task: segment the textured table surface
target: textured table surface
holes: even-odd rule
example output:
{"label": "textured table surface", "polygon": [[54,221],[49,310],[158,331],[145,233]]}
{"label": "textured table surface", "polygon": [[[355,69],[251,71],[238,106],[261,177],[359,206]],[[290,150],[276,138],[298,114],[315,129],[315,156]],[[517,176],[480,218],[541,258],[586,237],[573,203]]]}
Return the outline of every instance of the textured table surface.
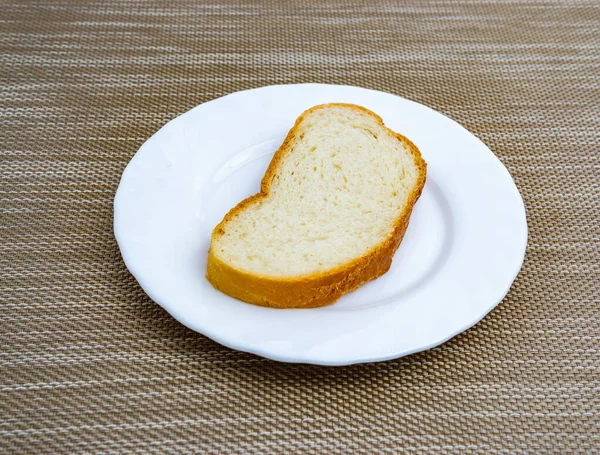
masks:
{"label": "textured table surface", "polygon": [[[344,2],[311,2],[77,1],[5,1],[0,7],[0,453],[46,453],[373,453],[540,454],[600,453],[600,2],[592,1]],[[122,262],[112,232],[112,201],[122,170],[144,140],[168,120],[205,101],[238,90],[272,84],[297,82],[343,83],[387,91],[426,104],[458,121],[482,139],[509,169],[526,202],[530,234],[524,267],[506,299],[478,325],[434,350],[383,363],[336,368],[280,364],[223,347],[183,327],[144,294]]]}

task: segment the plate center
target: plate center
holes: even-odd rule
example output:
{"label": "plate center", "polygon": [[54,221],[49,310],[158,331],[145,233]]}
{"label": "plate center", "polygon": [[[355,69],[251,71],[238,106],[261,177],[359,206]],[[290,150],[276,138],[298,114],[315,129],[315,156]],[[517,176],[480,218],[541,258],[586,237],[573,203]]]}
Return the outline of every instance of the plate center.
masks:
{"label": "plate center", "polygon": [[[360,309],[401,300],[433,279],[448,257],[452,246],[453,232],[452,212],[450,206],[437,182],[430,172],[422,194],[413,211],[405,237],[394,257],[391,268],[386,274],[362,286],[355,291],[345,295],[335,304],[322,308],[328,311],[338,311]],[[217,169],[207,183],[202,192],[204,218],[210,230],[221,221],[224,215],[241,200],[259,191],[260,183],[274,153],[283,140],[283,136],[257,143],[238,152]]]}

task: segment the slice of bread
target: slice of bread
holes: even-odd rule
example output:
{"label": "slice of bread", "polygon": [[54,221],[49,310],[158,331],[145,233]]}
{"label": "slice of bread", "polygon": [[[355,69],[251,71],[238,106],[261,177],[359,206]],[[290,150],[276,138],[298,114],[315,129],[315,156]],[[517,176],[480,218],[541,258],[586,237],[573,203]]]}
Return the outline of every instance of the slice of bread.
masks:
{"label": "slice of bread", "polygon": [[235,298],[257,305],[281,308],[304,308],[321,306],[335,301],[342,295],[387,272],[407,227],[412,210],[422,191],[426,177],[426,164],[416,146],[406,138],[385,127],[381,118],[365,108],[349,104],[327,104],[313,107],[301,115],[274,156],[262,180],[260,192],[242,201],[230,211],[213,231],[208,257],[207,278],[215,288]]}

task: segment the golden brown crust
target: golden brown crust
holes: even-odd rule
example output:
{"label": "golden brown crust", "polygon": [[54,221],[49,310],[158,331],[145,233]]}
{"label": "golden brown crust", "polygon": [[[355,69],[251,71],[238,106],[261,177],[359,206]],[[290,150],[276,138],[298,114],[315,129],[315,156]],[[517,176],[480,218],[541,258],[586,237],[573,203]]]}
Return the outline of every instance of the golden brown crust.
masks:
{"label": "golden brown crust", "polygon": [[[399,246],[408,225],[413,206],[420,197],[426,178],[426,165],[419,150],[410,140],[386,127],[380,117],[366,108],[351,104],[333,103],[315,106],[301,114],[273,158],[262,180],[260,192],[242,201],[229,211],[213,232],[208,257],[207,278],[215,288],[242,301],[262,306],[281,308],[305,308],[318,307],[334,302],[344,294],[377,277],[388,271],[394,254]],[[224,225],[247,207],[268,196],[271,184],[280,162],[289,149],[294,139],[299,126],[306,116],[318,109],[337,106],[361,110],[374,117],[379,123],[408,147],[413,155],[420,175],[403,211],[396,221],[393,231],[387,239],[363,256],[324,273],[317,273],[305,276],[288,278],[263,276],[238,270],[223,262],[215,255],[212,247],[215,239],[224,234]]]}

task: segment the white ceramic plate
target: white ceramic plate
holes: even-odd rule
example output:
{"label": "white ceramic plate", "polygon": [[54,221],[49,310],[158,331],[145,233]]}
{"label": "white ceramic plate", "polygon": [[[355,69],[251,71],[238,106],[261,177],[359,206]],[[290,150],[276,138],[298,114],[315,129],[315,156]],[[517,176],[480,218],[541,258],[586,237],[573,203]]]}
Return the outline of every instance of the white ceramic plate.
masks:
{"label": "white ceramic plate", "polygon": [[[522,199],[508,171],[483,143],[457,123],[427,107],[390,94],[355,87],[313,84],[266,87],[235,93],[201,105],[168,123],[142,146],[124,171],[115,199],[114,228],[125,263],[147,294],[181,323],[227,346],[280,361],[335,365],[386,360],[434,347],[477,323],[506,295],[522,264],[527,240],[526,216]],[[411,139],[418,146],[428,164],[427,182],[411,218],[409,228],[387,274],[347,295],[331,306],[316,309],[282,310],[263,308],[243,303],[214,290],[204,277],[211,230],[236,203],[259,190],[259,184],[272,156],[300,113],[313,105],[329,102],[346,102],[365,106],[380,115],[387,126]]]}

